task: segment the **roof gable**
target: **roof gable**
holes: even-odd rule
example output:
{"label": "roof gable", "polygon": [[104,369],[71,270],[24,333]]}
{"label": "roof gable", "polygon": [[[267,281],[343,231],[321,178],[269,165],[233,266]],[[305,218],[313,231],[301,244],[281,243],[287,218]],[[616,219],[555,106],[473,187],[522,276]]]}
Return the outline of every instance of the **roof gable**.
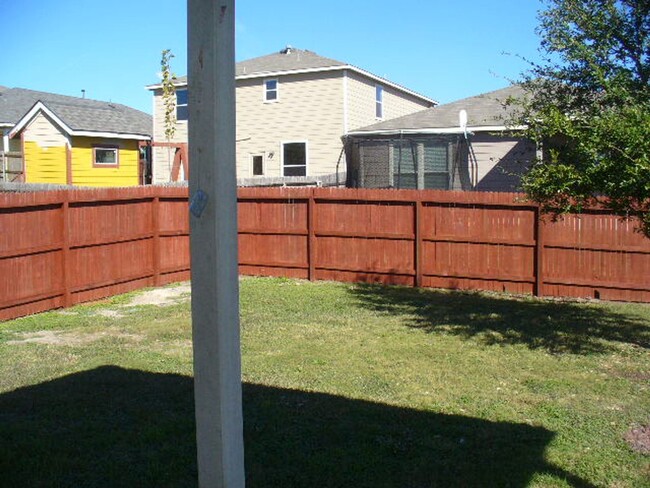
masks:
{"label": "roof gable", "polygon": [[141,135],[148,139],[152,132],[152,120],[151,116],[143,112],[121,104],[92,100],[18,88],[10,88],[0,92],[0,125],[13,126],[20,122],[34,107],[39,101],[44,105],[73,132],[113,133],[118,134]]}
{"label": "roof gable", "polygon": [[[46,105],[42,102],[38,101],[32,107],[15,125],[9,133],[9,137],[13,137],[20,132],[40,113],[44,113],[68,135],[73,136],[101,137],[121,139],[151,139],[148,134],[128,132],[123,130],[110,130],[109,124],[104,124],[105,130],[94,129],[90,130],[84,126],[78,127],[72,126],[64,119],[75,120],[66,111],[68,107],[64,105],[50,102],[51,107]],[[83,115],[87,117],[98,116],[106,118],[106,114],[98,114],[96,110],[89,110]],[[56,108],[53,111],[52,107]],[[64,117],[61,117],[62,113]]]}

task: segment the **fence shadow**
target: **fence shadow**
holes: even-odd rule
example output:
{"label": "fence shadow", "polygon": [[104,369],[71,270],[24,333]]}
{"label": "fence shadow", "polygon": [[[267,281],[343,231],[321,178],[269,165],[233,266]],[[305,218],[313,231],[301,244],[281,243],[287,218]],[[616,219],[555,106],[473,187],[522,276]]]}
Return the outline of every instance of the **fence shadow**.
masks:
{"label": "fence shadow", "polygon": [[475,337],[487,344],[523,344],[532,349],[543,349],[551,353],[569,353],[578,354],[601,353],[612,350],[615,343],[633,344],[645,348],[650,348],[650,321],[578,302],[533,300],[521,298],[491,296],[474,292],[449,292],[437,290],[364,284],[357,284],[349,290],[362,306],[378,312],[403,317],[406,325],[432,333],[442,333],[455,335],[466,338]]}
{"label": "fence shadow", "polygon": [[[247,487],[383,487],[526,486],[535,473],[546,472],[565,479],[574,487],[590,487],[588,483],[545,462],[544,450],[555,434],[543,428],[412,410],[325,394],[244,384],[244,399]],[[192,378],[170,374],[157,374],[106,366],[20,389],[0,395],[0,486],[93,486],[179,487],[196,485]]]}

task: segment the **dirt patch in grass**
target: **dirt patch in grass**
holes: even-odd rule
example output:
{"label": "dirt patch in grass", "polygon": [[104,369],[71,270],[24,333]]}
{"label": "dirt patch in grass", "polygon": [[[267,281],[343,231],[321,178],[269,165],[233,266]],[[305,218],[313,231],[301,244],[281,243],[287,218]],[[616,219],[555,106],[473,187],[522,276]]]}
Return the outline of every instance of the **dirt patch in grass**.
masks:
{"label": "dirt patch in grass", "polygon": [[153,289],[137,295],[129,302],[124,306],[131,307],[143,305],[154,305],[161,306],[172,305],[187,298],[188,301],[191,288],[189,283],[185,283],[177,286]]}
{"label": "dirt patch in grass", "polygon": [[644,426],[636,427],[627,432],[624,437],[630,446],[635,451],[646,455],[650,455],[650,425],[646,425]]}
{"label": "dirt patch in grass", "polygon": [[125,315],[116,310],[110,309],[107,309],[103,310],[98,310],[95,315],[112,318],[123,318]]}
{"label": "dirt patch in grass", "polygon": [[18,339],[7,341],[8,345],[15,345],[31,343],[37,344],[56,345],[79,345],[88,344],[107,337],[112,337],[137,341],[142,339],[141,335],[118,332],[106,331],[92,333],[72,332],[66,332],[54,330],[29,332],[20,334]]}

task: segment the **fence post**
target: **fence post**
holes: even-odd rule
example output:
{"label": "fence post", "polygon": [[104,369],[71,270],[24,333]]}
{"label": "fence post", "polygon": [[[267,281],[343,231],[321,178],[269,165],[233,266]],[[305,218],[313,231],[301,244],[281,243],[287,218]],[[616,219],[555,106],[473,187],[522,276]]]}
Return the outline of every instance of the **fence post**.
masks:
{"label": "fence post", "polygon": [[160,239],[160,199],[159,195],[154,195],[152,202],[152,211],[153,255],[153,286],[161,286],[160,273],[161,252]]}
{"label": "fence post", "polygon": [[416,197],[414,208],[415,210],[415,224],[414,235],[415,239],[414,246],[415,258],[414,262],[415,268],[415,287],[422,287],[422,255],[423,251],[422,246],[423,245],[421,228],[422,224],[421,220],[422,218],[422,201],[420,196]]}
{"label": "fence post", "polygon": [[539,206],[536,206],[534,212],[535,224],[535,246],[534,269],[534,277],[535,281],[534,286],[534,295],[539,297],[543,295],[543,285],[544,287],[543,277],[544,240],[543,225],[541,215],[541,211]]}
{"label": "fence post", "polygon": [[66,189],[63,193],[63,197],[61,206],[62,212],[62,263],[63,305],[63,309],[72,306],[70,283],[70,272],[69,268],[70,264],[70,247],[69,224],[69,194],[70,190]]}
{"label": "fence post", "polygon": [[308,232],[308,244],[307,242],[308,250],[308,278],[311,282],[315,280],[315,247],[316,243],[315,226],[315,206],[314,189],[310,189],[309,197],[307,202],[308,208],[308,216],[307,220]]}

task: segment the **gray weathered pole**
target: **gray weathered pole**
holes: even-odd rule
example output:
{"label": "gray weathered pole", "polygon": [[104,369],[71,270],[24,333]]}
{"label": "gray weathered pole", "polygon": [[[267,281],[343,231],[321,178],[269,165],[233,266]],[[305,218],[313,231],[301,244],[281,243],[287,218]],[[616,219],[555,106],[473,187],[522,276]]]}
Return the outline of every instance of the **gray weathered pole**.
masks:
{"label": "gray weathered pole", "polygon": [[188,0],[188,65],[190,180],[190,207],[193,339],[194,353],[195,405],[197,437],[199,486],[203,488],[244,488],[244,466],[240,343],[239,326],[236,178],[235,153],[234,0]]}

